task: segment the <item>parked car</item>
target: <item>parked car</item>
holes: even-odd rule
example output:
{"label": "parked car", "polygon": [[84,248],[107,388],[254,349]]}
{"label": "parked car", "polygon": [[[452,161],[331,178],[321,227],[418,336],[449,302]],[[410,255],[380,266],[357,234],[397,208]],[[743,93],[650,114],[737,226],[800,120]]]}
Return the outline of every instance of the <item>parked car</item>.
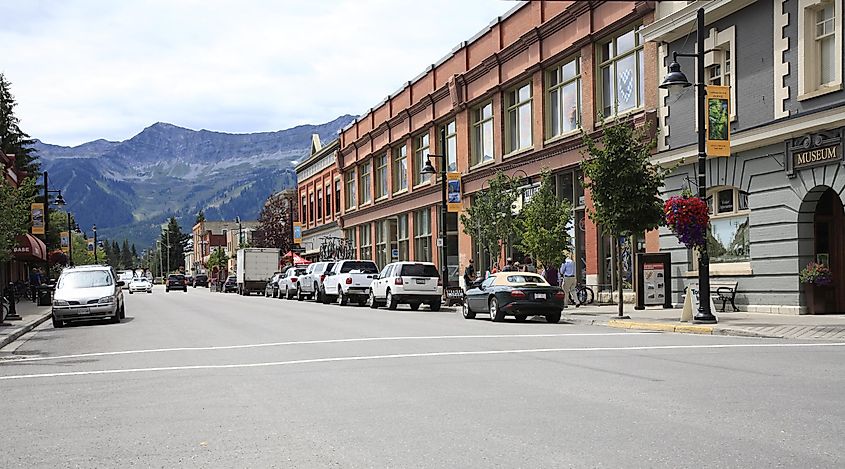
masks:
{"label": "parked car", "polygon": [[110,267],[97,265],[64,268],[56,283],[51,313],[53,327],[58,328],[63,327],[68,321],[91,319],[104,319],[109,318],[113,322],[117,323],[126,316],[122,289],[123,281],[118,280]]}
{"label": "parked car", "polygon": [[280,272],[275,272],[272,277],[268,279],[267,283],[265,286],[265,291],[264,293],[265,297],[270,297],[277,298],[279,295],[279,285],[278,283],[283,274]]}
{"label": "parked car", "polygon": [[294,267],[286,270],[279,282],[279,297],[281,298],[292,299],[297,291],[298,284],[306,273],[307,269],[303,267]]}
{"label": "parked car", "polygon": [[118,271],[116,277],[118,281],[122,281],[124,284],[122,288],[127,289],[129,288],[129,284],[134,277],[133,271],[129,270]]}
{"label": "parked car", "polygon": [[330,303],[337,300],[341,305],[345,305],[352,300],[362,306],[366,304],[369,298],[371,284],[379,272],[375,262],[367,260],[345,260],[336,262],[323,281],[323,303]]}
{"label": "parked car", "polygon": [[306,268],[306,273],[298,281],[296,287],[296,295],[298,300],[302,300],[307,297],[322,302],[324,291],[322,287],[326,277],[326,273],[332,269],[334,262],[317,262],[310,265]]}
{"label": "parked car", "polygon": [[436,267],[432,262],[397,262],[387,265],[372,283],[370,290],[369,300],[371,308],[375,308],[383,304],[393,311],[400,304],[408,304],[412,310],[418,310],[421,304],[427,304],[433,312],[440,310],[443,291],[442,282]]}
{"label": "parked car", "polygon": [[195,288],[198,286],[204,287],[208,287],[209,283],[209,279],[207,275],[205,274],[199,274],[194,277],[192,286]]}
{"label": "parked car", "polygon": [[228,277],[223,284],[221,292],[228,293],[237,292],[238,290],[237,277],[233,275]]}
{"label": "parked car", "polygon": [[129,293],[132,294],[135,292],[143,292],[152,293],[153,286],[150,280],[145,277],[134,277],[130,282],[128,288]]}
{"label": "parked car", "polygon": [[170,274],[167,279],[166,284],[166,292],[169,292],[171,290],[182,290],[187,293],[187,282],[184,275],[180,274]]}
{"label": "parked car", "polygon": [[521,272],[501,272],[492,275],[477,286],[470,288],[467,292],[463,307],[463,316],[467,319],[474,319],[477,313],[489,313],[491,321],[500,322],[508,315],[515,316],[517,321],[523,321],[530,315],[544,315],[548,323],[556,323],[560,321],[562,310],[565,304],[565,294],[559,287],[549,285],[542,276],[533,273]]}

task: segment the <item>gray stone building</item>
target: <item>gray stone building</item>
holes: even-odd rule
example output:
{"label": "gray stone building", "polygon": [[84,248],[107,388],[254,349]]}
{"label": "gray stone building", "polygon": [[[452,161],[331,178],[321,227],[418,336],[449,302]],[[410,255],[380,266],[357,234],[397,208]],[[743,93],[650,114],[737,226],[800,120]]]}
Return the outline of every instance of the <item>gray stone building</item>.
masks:
{"label": "gray stone building", "polygon": [[[665,76],[673,52],[695,52],[695,10],[706,8],[705,83],[731,86],[731,156],[726,158],[710,158],[707,162],[707,189],[712,219],[711,278],[738,282],[737,303],[742,310],[790,314],[818,312],[810,298],[815,295],[799,282],[798,272],[812,260],[828,263],[833,273],[833,285],[823,290],[827,312],[845,312],[845,225],[842,208],[845,197],[845,165],[843,158],[845,131],[845,92],[843,88],[843,0],[716,0],[685,2],[661,2],[656,9],[657,20],[642,29],[643,40],[659,43],[659,82]],[[655,159],[665,165],[678,165],[666,182],[664,196],[678,195],[686,187],[697,193],[695,88],[687,88],[682,94],[669,96],[665,90],[660,90],[658,153]],[[671,232],[661,228],[660,249],[672,253],[675,302],[679,302],[686,284],[697,283],[696,253],[683,247]],[[694,60],[681,58],[679,62],[691,82],[695,75]]]}

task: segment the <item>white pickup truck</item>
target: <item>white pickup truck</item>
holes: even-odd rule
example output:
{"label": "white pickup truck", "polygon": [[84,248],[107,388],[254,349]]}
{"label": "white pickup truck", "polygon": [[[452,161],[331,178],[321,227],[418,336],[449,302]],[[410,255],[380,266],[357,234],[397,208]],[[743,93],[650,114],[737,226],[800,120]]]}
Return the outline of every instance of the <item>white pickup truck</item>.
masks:
{"label": "white pickup truck", "polygon": [[365,260],[346,260],[335,263],[331,271],[327,272],[323,285],[324,294],[323,301],[327,304],[337,300],[341,305],[345,305],[350,301],[356,302],[361,306],[365,305],[369,297],[371,284],[378,273],[378,267],[373,261]]}

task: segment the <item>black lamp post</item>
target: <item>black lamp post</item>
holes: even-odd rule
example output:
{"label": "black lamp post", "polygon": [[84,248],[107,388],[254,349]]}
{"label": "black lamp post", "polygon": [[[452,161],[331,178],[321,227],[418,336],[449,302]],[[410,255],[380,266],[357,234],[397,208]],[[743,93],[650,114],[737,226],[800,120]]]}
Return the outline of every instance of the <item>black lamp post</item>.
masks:
{"label": "black lamp post", "polygon": [[239,229],[239,237],[238,235],[239,244],[237,247],[236,251],[241,248],[242,244],[243,246],[242,226],[241,220],[239,216],[236,217],[236,222],[238,223]]}
{"label": "black lamp post", "polygon": [[[698,195],[706,204],[706,136],[705,122],[706,88],[704,81],[704,60],[705,56],[704,43],[705,24],[704,17],[704,9],[700,8],[697,12],[697,46],[695,54],[673,53],[673,60],[669,67],[669,72],[660,87],[670,91],[692,86],[676,61],[678,57],[690,57],[696,59],[697,114],[698,160]],[[694,322],[712,324],[717,322],[717,318],[713,314],[710,307],[709,256],[705,238],[705,243],[700,249],[698,272],[699,282],[699,307],[694,316]]]}
{"label": "black lamp post", "polygon": [[54,202],[53,203],[57,206],[65,206],[65,201],[60,190],[49,190],[48,183],[48,174],[45,170],[43,174],[44,194],[44,232],[45,246],[47,247],[46,266],[46,277],[47,283],[50,283],[51,271],[51,266],[48,241],[49,239],[49,207],[51,203],[49,198],[49,194],[54,193],[58,194]]}
{"label": "black lamp post", "polygon": [[94,264],[98,264],[98,260],[97,251],[98,247],[97,234],[97,230],[96,225],[93,225],[92,228],[94,240]]}
{"label": "black lamp post", "polygon": [[448,264],[447,258],[448,254],[446,239],[447,235],[446,220],[448,212],[447,199],[446,159],[444,155],[429,154],[426,162],[420,174],[426,176],[437,174],[436,170],[431,163],[431,158],[439,158],[443,159],[439,173],[441,180],[441,207],[439,225],[440,229],[439,241],[440,247],[441,271],[443,288],[445,292],[449,285]]}

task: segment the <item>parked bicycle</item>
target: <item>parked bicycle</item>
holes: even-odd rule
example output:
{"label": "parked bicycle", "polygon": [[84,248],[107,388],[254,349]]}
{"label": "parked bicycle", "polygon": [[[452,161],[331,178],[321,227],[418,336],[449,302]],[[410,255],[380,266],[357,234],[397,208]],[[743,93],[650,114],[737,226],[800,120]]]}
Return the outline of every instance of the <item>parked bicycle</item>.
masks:
{"label": "parked bicycle", "polygon": [[[594,292],[591,287],[581,283],[578,283],[567,293],[570,304],[573,304],[577,307],[584,305],[588,305],[594,303]],[[573,291],[575,294],[575,300],[573,300]]]}

